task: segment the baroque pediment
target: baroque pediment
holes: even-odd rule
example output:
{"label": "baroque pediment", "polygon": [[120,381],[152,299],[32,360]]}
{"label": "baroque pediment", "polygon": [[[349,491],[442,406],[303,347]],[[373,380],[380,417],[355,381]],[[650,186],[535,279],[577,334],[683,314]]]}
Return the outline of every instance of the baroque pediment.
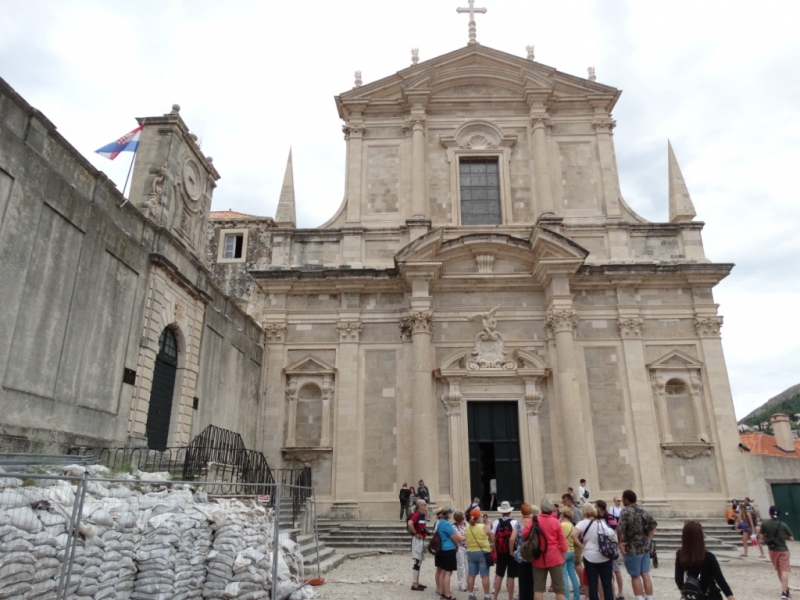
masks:
{"label": "baroque pediment", "polygon": [[283,369],[286,374],[331,374],[335,373],[335,368],[320,359],[311,355],[307,355]]}
{"label": "baroque pediment", "polygon": [[703,364],[693,357],[679,350],[675,349],[661,356],[647,365],[649,369],[656,370],[660,369],[665,370],[673,369],[680,370],[697,370],[702,368]]}
{"label": "baroque pediment", "polygon": [[439,100],[468,99],[504,100],[516,99],[522,102],[532,93],[546,101],[572,98],[596,101],[605,98],[605,109],[610,111],[621,92],[615,88],[563,73],[552,67],[524,58],[481,45],[473,45],[418,63],[389,76],[343,93],[336,98],[341,118],[348,118],[352,106],[358,111],[385,110],[392,104],[401,109],[422,93],[434,102]]}

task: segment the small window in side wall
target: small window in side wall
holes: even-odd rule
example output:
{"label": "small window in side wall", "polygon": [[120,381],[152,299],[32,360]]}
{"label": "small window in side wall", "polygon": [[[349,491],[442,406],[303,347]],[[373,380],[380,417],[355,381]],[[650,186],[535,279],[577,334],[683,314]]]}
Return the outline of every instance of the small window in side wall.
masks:
{"label": "small window in side wall", "polygon": [[223,258],[228,259],[237,259],[242,258],[243,248],[243,240],[244,236],[241,234],[226,234],[225,237]]}
{"label": "small window in side wall", "polygon": [[499,162],[498,157],[462,157],[459,161],[459,188],[462,225],[491,225],[502,224],[502,217],[500,183]]}

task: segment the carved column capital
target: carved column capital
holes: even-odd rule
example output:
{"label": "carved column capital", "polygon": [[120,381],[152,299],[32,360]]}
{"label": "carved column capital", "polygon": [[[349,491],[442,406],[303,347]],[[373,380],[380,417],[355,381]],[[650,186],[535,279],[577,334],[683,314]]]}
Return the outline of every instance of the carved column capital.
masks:
{"label": "carved column capital", "polygon": [[362,329],[362,325],[361,321],[353,320],[343,320],[337,322],[337,326],[340,336],[340,342],[359,342],[359,335]]}
{"label": "carved column capital", "polygon": [[297,402],[297,384],[296,377],[292,376],[288,376],[286,382],[285,393],[287,401],[293,402]]}
{"label": "carved column capital", "polygon": [[273,322],[265,321],[261,323],[265,333],[266,343],[284,343],[287,329],[287,325],[285,321],[280,322],[274,321]]}
{"label": "carved column capital", "polygon": [[654,393],[658,396],[665,396],[665,386],[666,382],[664,378],[660,376],[658,372],[654,371],[650,372],[651,386]]}
{"label": "carved column capital", "polygon": [[552,309],[547,312],[545,322],[545,328],[550,330],[554,333],[567,331],[574,334],[579,319],[576,311],[572,309]]}
{"label": "carved column capital", "polygon": [[418,333],[424,333],[431,334],[434,320],[432,311],[423,310],[419,311],[411,310],[406,317],[402,319],[400,327],[404,335],[410,331],[411,335]]}
{"label": "carved column capital", "polygon": [[695,325],[698,337],[719,337],[721,328],[723,323],[723,317],[719,316],[702,317],[695,314]]}
{"label": "carved column capital", "polygon": [[353,122],[349,122],[341,128],[345,135],[345,139],[356,138],[361,138],[366,129],[363,123]]}
{"label": "carved column capital", "polygon": [[593,120],[592,125],[597,133],[603,133],[610,134],[616,126],[616,121],[612,118],[598,118]]}
{"label": "carved column capital", "polygon": [[442,394],[441,400],[445,407],[447,417],[451,417],[460,415],[462,396],[458,388],[451,384],[450,389]]}
{"label": "carved column capital", "polygon": [[426,119],[426,115],[422,114],[410,114],[407,120],[408,126],[413,130],[423,130]]}
{"label": "carved column capital", "polygon": [[552,125],[549,113],[545,112],[532,112],[529,116],[531,126],[535,129],[539,127],[548,127]]}
{"label": "carved column capital", "polygon": [[527,414],[529,416],[539,416],[544,397],[543,393],[535,389],[531,389],[526,391],[524,396],[525,398]]}
{"label": "carved column capital", "polygon": [[644,326],[644,319],[637,317],[620,317],[618,320],[618,324],[620,332],[620,336],[624,338],[641,338],[643,326]]}

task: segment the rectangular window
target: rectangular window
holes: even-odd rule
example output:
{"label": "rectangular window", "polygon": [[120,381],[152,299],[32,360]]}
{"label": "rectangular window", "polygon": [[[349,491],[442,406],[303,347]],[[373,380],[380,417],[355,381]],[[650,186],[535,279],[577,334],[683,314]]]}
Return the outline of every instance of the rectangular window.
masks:
{"label": "rectangular window", "polygon": [[243,234],[228,234],[225,236],[224,259],[235,259],[242,258],[243,244]]}
{"label": "rectangular window", "polygon": [[459,170],[461,221],[461,225],[487,225],[502,224],[499,172],[498,158],[470,157],[464,157],[459,160]]}

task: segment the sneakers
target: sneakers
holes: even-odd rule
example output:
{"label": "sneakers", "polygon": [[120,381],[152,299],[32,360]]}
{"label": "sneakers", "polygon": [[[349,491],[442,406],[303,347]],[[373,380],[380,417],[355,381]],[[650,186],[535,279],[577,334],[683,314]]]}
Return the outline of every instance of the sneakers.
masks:
{"label": "sneakers", "polygon": [[783,591],[781,596],[781,600],[791,600],[792,596],[791,598],[790,591],[788,590],[784,591]]}
{"label": "sneakers", "polygon": [[470,593],[468,597],[468,600],[477,600],[475,595],[474,593]]}

